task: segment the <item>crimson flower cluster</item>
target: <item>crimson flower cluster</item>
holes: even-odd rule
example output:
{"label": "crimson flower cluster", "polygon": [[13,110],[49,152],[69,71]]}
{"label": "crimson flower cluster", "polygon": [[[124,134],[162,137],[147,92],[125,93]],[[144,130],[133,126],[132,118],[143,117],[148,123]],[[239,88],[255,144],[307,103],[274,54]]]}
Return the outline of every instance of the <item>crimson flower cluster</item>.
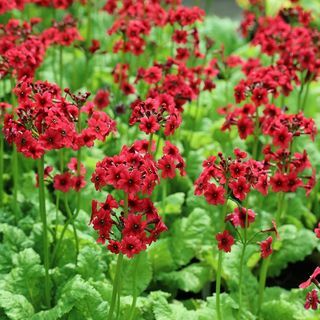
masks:
{"label": "crimson flower cluster", "polygon": [[87,114],[87,119],[88,127],[77,133],[77,123],[82,112],[81,108],[90,94],[89,93],[76,95],[72,95],[69,90],[65,89],[74,101],[71,103],[61,96],[60,90],[57,85],[39,81],[33,83],[30,81],[26,80],[17,84],[14,91],[18,98],[19,104],[15,111],[15,114],[5,115],[4,132],[6,138],[9,143],[15,143],[19,152],[23,153],[26,157],[30,157],[36,159],[42,157],[46,151],[55,149],[68,148],[76,150],[84,146],[92,147],[96,139],[103,141],[111,133],[115,131],[115,122],[108,117],[105,113],[97,111]]}
{"label": "crimson flower cluster", "polygon": [[161,177],[164,179],[168,178],[173,179],[176,175],[176,170],[178,169],[181,176],[183,176],[186,174],[185,167],[185,163],[178,149],[178,148],[168,141],[166,141],[163,150],[163,155],[158,161],[158,167],[160,171],[161,169]]}
{"label": "crimson flower cluster", "polygon": [[203,170],[199,177],[195,183],[195,195],[204,195],[208,203],[213,205],[224,204],[229,194],[238,201],[243,201],[245,199],[252,188],[265,195],[268,186],[267,182],[268,170],[264,162],[250,159],[246,160],[248,154],[238,149],[234,149],[235,159],[230,157],[226,158],[219,152],[218,157],[212,156],[203,162]]}
{"label": "crimson flower cluster", "polygon": [[[145,50],[147,43],[145,37],[150,34],[153,28],[158,27],[163,27],[168,24],[174,25],[176,22],[182,31],[184,27],[192,25],[197,21],[201,21],[204,15],[203,11],[197,7],[189,8],[180,5],[182,1],[166,1],[170,8],[164,7],[162,1],[158,0],[152,0],[145,1],[141,0],[135,1],[128,1],[124,2],[115,0],[108,0],[104,6],[104,10],[116,17],[113,25],[108,31],[109,36],[118,32],[121,38],[115,44],[113,49],[116,53],[120,51],[127,52],[131,52],[136,55],[142,54]],[[183,43],[188,34],[176,33],[174,37],[178,42]],[[199,44],[196,32],[190,32],[194,39],[195,47],[197,49]]]}
{"label": "crimson flower cluster", "polygon": [[[218,157],[212,156],[207,159],[203,162],[203,171],[195,183],[195,195],[204,195],[208,204],[217,205],[223,205],[229,198],[236,202],[238,206],[233,211],[225,217],[225,222],[230,222],[234,228],[238,227],[243,228],[248,228],[255,220],[256,213],[252,210],[241,206],[241,202],[245,200],[249,192],[254,189],[265,195],[268,188],[268,165],[263,161],[259,161],[247,159],[247,154],[239,149],[234,150],[235,160],[230,157],[226,158],[219,152]],[[227,229],[216,235],[219,250],[230,252],[232,246],[235,242],[234,238]],[[268,257],[272,252],[272,237],[270,236],[260,243],[261,254],[262,258]],[[273,231],[277,233],[275,223],[273,223],[273,228],[264,231],[272,232]]]}
{"label": "crimson flower cluster", "polygon": [[157,166],[155,161],[147,151],[148,145],[146,140],[136,142],[130,147],[124,145],[119,155],[111,157],[106,157],[101,161],[97,163],[96,167],[91,180],[94,183],[96,190],[101,190],[104,186],[109,185],[113,186],[116,189],[122,190],[130,195],[136,194],[140,192],[144,194],[151,194],[155,186],[159,181]]}
{"label": "crimson flower cluster", "polygon": [[69,46],[76,41],[83,40],[77,28],[76,20],[70,15],[66,15],[62,21],[53,21],[53,26],[48,29],[44,30],[42,37],[44,42],[48,45],[55,44],[53,45]]}
{"label": "crimson flower cluster", "polygon": [[53,178],[53,186],[55,190],[58,190],[64,192],[68,192],[72,189],[76,191],[77,192],[84,188],[86,184],[85,178],[86,170],[83,164],[81,163],[79,167],[80,170],[78,170],[78,162],[76,158],[71,158],[70,161],[67,166],[68,170],[60,174],[56,174]]}
{"label": "crimson flower cluster", "polygon": [[155,98],[149,98],[144,101],[136,100],[131,105],[132,113],[129,122],[130,125],[134,125],[135,123],[139,122],[139,129],[144,132],[148,134],[152,134],[158,132],[163,126],[165,136],[172,135],[175,131],[180,125],[182,121],[180,113],[175,107],[174,99],[170,95],[166,94],[161,94]]}
{"label": "crimson flower cluster", "polygon": [[123,201],[119,203],[109,194],[104,203],[93,200],[92,205],[92,214],[90,223],[92,223],[94,229],[98,232],[99,236],[97,242],[105,244],[107,240],[107,248],[112,252],[116,254],[122,253],[126,255],[130,258],[141,251],[146,249],[148,245],[157,240],[158,236],[167,229],[153,204],[149,198],[141,199],[135,195],[131,195],[128,202],[128,215],[120,208],[124,205]]}
{"label": "crimson flower cluster", "polygon": [[34,26],[40,22],[40,19],[34,18],[29,22],[21,22],[16,19],[11,19],[4,25],[0,25],[0,74],[2,78],[9,74],[13,74],[20,79],[25,76],[29,77],[33,77],[36,69],[41,65],[47,48],[47,46],[43,40],[43,34],[36,34],[34,31]]}

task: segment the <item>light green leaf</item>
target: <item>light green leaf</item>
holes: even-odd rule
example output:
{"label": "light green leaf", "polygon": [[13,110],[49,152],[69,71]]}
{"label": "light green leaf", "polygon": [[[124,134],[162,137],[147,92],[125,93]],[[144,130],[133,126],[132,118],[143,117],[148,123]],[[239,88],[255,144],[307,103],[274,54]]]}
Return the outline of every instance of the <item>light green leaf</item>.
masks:
{"label": "light green leaf", "polygon": [[34,313],[34,308],[29,302],[23,295],[15,294],[12,293],[8,291],[1,290],[0,293],[0,308],[4,309],[5,314],[10,318],[8,319],[17,320],[23,320],[30,319],[31,317]]}

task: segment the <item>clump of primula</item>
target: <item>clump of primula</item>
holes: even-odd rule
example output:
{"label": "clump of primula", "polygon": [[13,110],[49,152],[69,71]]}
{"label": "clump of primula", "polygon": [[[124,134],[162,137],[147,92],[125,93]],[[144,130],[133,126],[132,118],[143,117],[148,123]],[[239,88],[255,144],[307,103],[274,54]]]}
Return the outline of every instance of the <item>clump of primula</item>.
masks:
{"label": "clump of primula", "polygon": [[[115,253],[122,253],[130,257],[146,249],[147,245],[156,240],[157,236],[166,229],[156,209],[150,199],[141,199],[140,194],[150,195],[156,185],[160,180],[158,172],[157,163],[149,153],[148,141],[137,141],[130,147],[124,146],[119,154],[112,157],[107,157],[97,164],[91,180],[95,185],[96,189],[99,190],[105,186],[109,185],[118,190],[122,190],[125,194],[125,200],[117,202],[109,195],[105,203],[98,206],[97,202],[93,200],[92,215],[91,222],[100,235],[98,241],[103,243],[107,240],[109,250]],[[122,205],[122,210],[114,211],[120,207]]]}

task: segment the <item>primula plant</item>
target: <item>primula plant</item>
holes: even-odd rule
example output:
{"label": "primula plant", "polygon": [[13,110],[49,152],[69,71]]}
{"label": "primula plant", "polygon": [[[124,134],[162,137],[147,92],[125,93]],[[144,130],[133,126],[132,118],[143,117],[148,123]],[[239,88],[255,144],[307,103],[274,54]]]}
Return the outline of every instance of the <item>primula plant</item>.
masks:
{"label": "primula plant", "polygon": [[320,166],[319,122],[320,28],[320,4],[318,0],[237,0],[244,17],[237,21],[210,14],[211,1],[153,0],[0,0],[0,288],[0,318],[16,320],[100,319],[115,320],[234,320],[314,320],[320,318],[320,196],[318,178]]}

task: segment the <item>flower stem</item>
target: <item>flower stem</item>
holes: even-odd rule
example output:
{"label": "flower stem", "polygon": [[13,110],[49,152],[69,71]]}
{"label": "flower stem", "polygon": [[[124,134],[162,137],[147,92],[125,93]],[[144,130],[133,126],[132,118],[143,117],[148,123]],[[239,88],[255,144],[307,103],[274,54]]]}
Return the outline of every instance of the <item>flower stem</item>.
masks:
{"label": "flower stem", "polygon": [[44,258],[45,276],[45,299],[47,307],[50,308],[51,306],[51,294],[49,270],[49,249],[47,223],[46,209],[45,200],[45,196],[44,173],[44,157],[41,157],[38,161],[38,166],[39,188],[39,209],[43,227],[42,233],[43,241]]}
{"label": "flower stem", "polygon": [[[120,306],[120,297],[121,279],[121,275],[123,260],[123,254],[119,253],[117,261],[115,276],[113,285],[113,289],[110,307],[109,309],[108,320],[112,320],[113,318],[114,310],[116,305],[117,297],[119,301],[117,306]],[[128,194],[124,192],[124,216],[127,217],[128,215]],[[119,313],[119,307],[117,313]]]}
{"label": "flower stem", "polygon": [[[18,183],[19,179],[18,178],[19,174],[18,163],[18,154],[17,149],[15,144],[13,144],[12,159],[11,157],[12,165],[13,185],[13,210],[15,218],[16,223],[18,223],[19,218],[18,207],[18,202],[17,198],[18,190]],[[14,80],[15,79],[11,78],[11,97],[12,111],[13,113],[16,105],[16,99],[13,90],[15,86]]]}
{"label": "flower stem", "polygon": [[79,242],[77,232],[77,230],[74,223],[75,219],[74,220],[75,215],[73,215],[71,211],[69,206],[67,197],[67,193],[65,193],[64,198],[64,202],[66,210],[68,217],[68,221],[70,221],[72,225],[74,236],[75,241],[76,255],[76,265],[77,263],[77,259],[79,251]]}
{"label": "flower stem", "polygon": [[241,317],[242,307],[242,288],[243,276],[243,272],[244,258],[247,245],[247,235],[248,219],[248,215],[247,208],[245,208],[246,212],[245,224],[244,229],[243,243],[241,244],[243,245],[240,259],[239,274],[239,304],[238,319],[242,318]]}
{"label": "flower stem", "polygon": [[0,208],[2,208],[3,204],[4,183],[3,181],[4,165],[3,152],[4,154],[4,137],[1,129],[0,136]]}
{"label": "flower stem", "polygon": [[308,81],[306,85],[306,88],[304,96],[301,107],[301,111],[305,112],[304,111],[308,97],[309,94],[310,84],[312,82]]}
{"label": "flower stem", "polygon": [[255,127],[254,132],[254,143],[253,147],[252,156],[254,160],[258,160],[258,154],[259,136],[259,108],[258,110],[259,106],[258,108],[257,106],[256,111]]}
{"label": "flower stem", "polygon": [[[222,265],[223,255],[222,250],[219,250],[218,260],[218,264],[216,280],[216,310],[217,320],[221,320],[223,319],[221,316],[220,298],[221,288],[221,281]],[[225,226],[225,222],[224,222],[227,211],[227,207],[228,199],[226,199],[225,203],[222,210],[222,215],[221,219],[222,227],[222,231],[224,230]]]}
{"label": "flower stem", "polygon": [[139,261],[140,255],[138,254],[135,258],[133,265],[133,298],[132,303],[130,309],[130,314],[128,320],[132,320],[134,319],[136,302],[137,300],[137,294],[136,281],[137,273],[136,275],[137,268]]}
{"label": "flower stem", "polygon": [[[264,292],[265,288],[267,275],[270,262],[271,258],[271,256],[269,256],[269,257],[263,260],[259,276],[259,290],[258,311],[258,316],[260,314],[264,296]],[[278,202],[278,209],[276,215],[276,222],[278,225],[280,224],[284,201],[285,197],[284,198],[285,194],[286,193],[283,192],[279,193]]]}
{"label": "flower stem", "polygon": [[151,133],[149,139],[148,148],[148,152],[151,156],[152,154],[152,147],[153,137],[153,133]]}
{"label": "flower stem", "polygon": [[279,224],[280,224],[281,221],[283,208],[284,200],[285,193],[284,192],[280,192],[278,196],[278,209],[276,215],[276,223]]}
{"label": "flower stem", "polygon": [[264,296],[264,293],[267,275],[269,265],[270,261],[270,256],[265,259],[263,259],[262,265],[260,270],[259,279],[259,291],[258,310],[258,317],[259,317],[261,310],[262,305]]}
{"label": "flower stem", "polygon": [[[80,147],[77,152],[77,173],[78,177],[80,177],[81,169],[81,158],[82,148]],[[81,205],[81,188],[80,188],[77,193],[77,201],[76,216],[79,214]],[[81,131],[81,110],[79,107],[78,121],[77,126],[77,130],[80,135]]]}
{"label": "flower stem", "polygon": [[118,289],[120,285],[121,273],[122,266],[123,260],[123,255],[119,253],[117,261],[115,277],[113,285],[113,289],[111,302],[108,316],[108,320],[112,320],[116,302],[118,294]]}
{"label": "flower stem", "polygon": [[63,84],[63,48],[60,44],[59,49],[59,85],[62,90]]}

